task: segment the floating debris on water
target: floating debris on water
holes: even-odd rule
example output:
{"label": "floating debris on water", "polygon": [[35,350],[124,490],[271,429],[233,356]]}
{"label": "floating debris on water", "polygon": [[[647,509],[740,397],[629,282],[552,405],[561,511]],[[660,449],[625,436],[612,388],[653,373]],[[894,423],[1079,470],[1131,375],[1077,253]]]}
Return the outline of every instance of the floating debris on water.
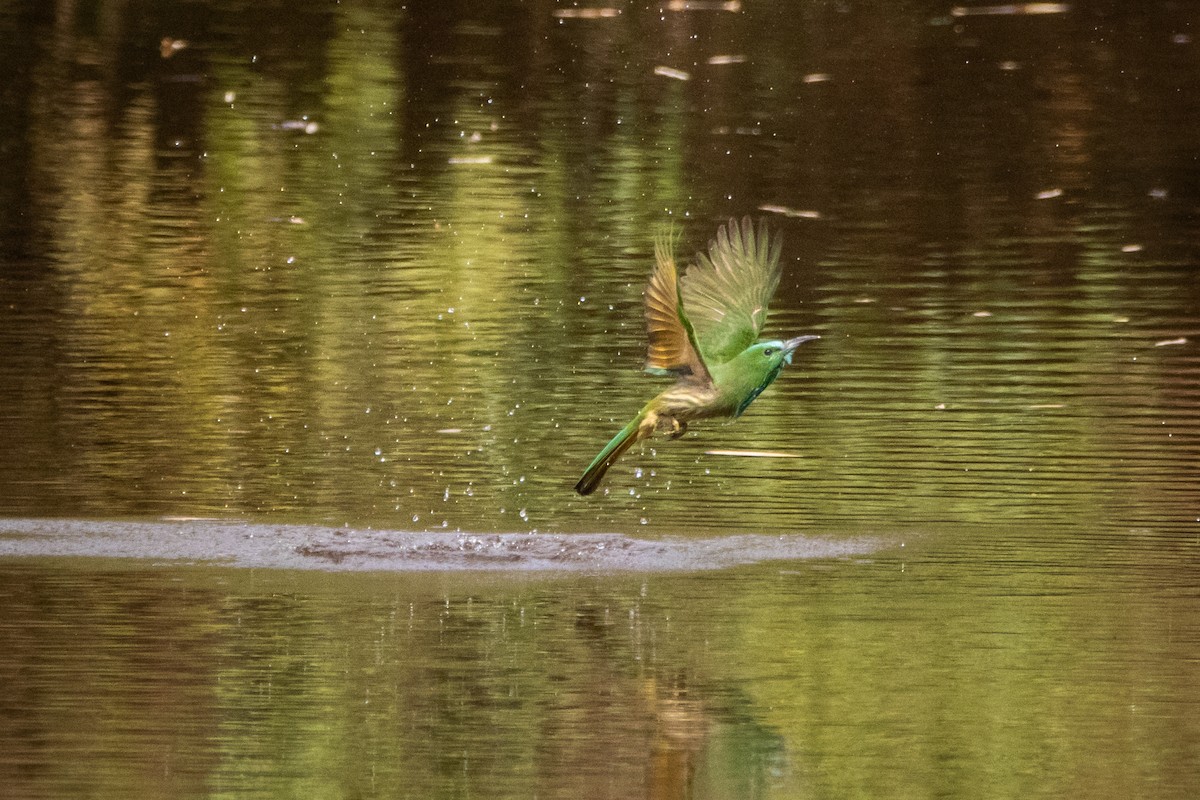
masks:
{"label": "floating debris on water", "polygon": [[294,131],[298,131],[310,135],[317,133],[319,130],[319,125],[317,122],[307,119],[307,116],[302,118],[293,120],[286,120],[274,126],[277,130]]}
{"label": "floating debris on water", "polygon": [[741,12],[741,0],[670,0],[665,8],[670,11],[712,11]]}
{"label": "floating debris on water", "polygon": [[454,165],[484,165],[493,163],[493,157],[485,155],[483,156],[467,156],[449,157],[448,163]]}
{"label": "floating debris on water", "polygon": [[766,212],[794,218],[813,219],[818,219],[822,218],[821,212],[815,210],[801,209],[797,209],[780,205],[768,204],[758,205],[758,210]]}
{"label": "floating debris on water", "polygon": [[160,44],[160,54],[163,59],[168,59],[180,51],[187,48],[190,44],[187,40],[168,37],[162,37]]}
{"label": "floating debris on water", "polygon": [[704,452],[709,455],[743,457],[772,458],[802,458],[800,454],[778,451],[741,450],[729,449],[712,449]]}
{"label": "floating debris on water", "polygon": [[747,59],[745,55],[735,54],[725,55],[713,55],[707,59],[707,63],[711,65],[724,65],[745,63]]}
{"label": "floating debris on water", "polygon": [[1155,347],[1172,346],[1187,344],[1189,340],[1185,337],[1180,337],[1176,338],[1157,341],[1154,345]]}
{"label": "floating debris on water", "polygon": [[1144,249],[1143,245],[1134,243],[1136,244],[1127,244],[1121,247],[1121,251],[1125,253],[1131,253],[1140,252]]}
{"label": "floating debris on water", "polygon": [[551,13],[555,18],[562,19],[585,19],[589,20],[600,19],[608,19],[620,16],[621,12],[620,8],[608,7],[599,7],[595,8],[568,8],[556,9]]}
{"label": "floating debris on water", "polygon": [[688,72],[670,67],[661,65],[654,68],[654,74],[678,80],[685,81],[690,80],[691,76]]}
{"label": "floating debris on water", "polygon": [[811,73],[804,76],[803,75],[802,82],[806,84],[823,83],[831,80],[832,76],[827,73]]}
{"label": "floating debris on water", "polygon": [[1060,188],[1053,188],[1041,191],[1036,194],[1035,198],[1039,200],[1044,200],[1058,198],[1064,194],[1064,190]]}
{"label": "floating debris on water", "polygon": [[1022,3],[982,6],[954,6],[950,12],[953,17],[978,16],[1038,15],[1061,14],[1070,12],[1071,4],[1059,3],[1039,2],[1041,3]]}

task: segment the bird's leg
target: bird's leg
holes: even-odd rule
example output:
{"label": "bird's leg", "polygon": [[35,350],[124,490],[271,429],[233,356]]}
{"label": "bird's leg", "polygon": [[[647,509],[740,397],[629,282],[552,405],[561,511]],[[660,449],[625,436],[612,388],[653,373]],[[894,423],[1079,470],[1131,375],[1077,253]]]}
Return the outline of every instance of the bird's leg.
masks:
{"label": "bird's leg", "polygon": [[642,425],[649,425],[652,419],[656,429],[665,432],[669,438],[676,439],[683,435],[687,429],[687,423],[678,419],[674,415],[660,414],[652,412],[653,416],[648,416]]}
{"label": "bird's leg", "polygon": [[646,439],[652,436],[659,423],[659,416],[657,412],[650,410],[639,425],[639,439]]}

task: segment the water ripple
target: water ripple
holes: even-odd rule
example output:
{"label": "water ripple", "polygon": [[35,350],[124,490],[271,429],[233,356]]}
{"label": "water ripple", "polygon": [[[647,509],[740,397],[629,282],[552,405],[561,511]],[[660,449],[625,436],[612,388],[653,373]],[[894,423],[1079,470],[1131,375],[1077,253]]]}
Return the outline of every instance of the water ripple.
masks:
{"label": "water ripple", "polygon": [[407,532],[298,525],[268,525],[209,520],[146,522],[100,522],[76,520],[13,520],[0,523],[0,557],[98,557],[219,563],[241,567],[362,571],[460,571],[669,572],[713,570],[767,561],[838,558],[871,553],[886,545],[882,540],[864,537],[841,539],[796,535],[745,534],[707,538],[642,539],[619,534],[503,533],[488,534]]}

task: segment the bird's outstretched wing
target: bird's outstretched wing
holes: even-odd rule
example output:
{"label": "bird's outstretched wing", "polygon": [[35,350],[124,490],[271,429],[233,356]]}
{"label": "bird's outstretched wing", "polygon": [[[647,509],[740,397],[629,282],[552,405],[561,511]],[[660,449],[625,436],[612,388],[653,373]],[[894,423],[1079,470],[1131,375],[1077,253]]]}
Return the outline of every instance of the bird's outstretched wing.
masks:
{"label": "bird's outstretched wing", "polygon": [[656,374],[672,374],[700,380],[711,380],[708,371],[696,345],[695,336],[687,317],[680,313],[680,284],[674,256],[674,245],[678,235],[674,230],[664,227],[655,238],[655,266],[645,293],[645,313],[648,336],[646,371]]}
{"label": "bird's outstretched wing", "polygon": [[697,263],[689,269],[683,278],[680,293],[683,309],[693,328],[693,340],[702,360],[711,366],[731,360],[756,341],[765,324],[769,304],[780,280],[781,239],[771,241],[764,221],[756,227],[748,216],[740,224],[734,219],[718,230],[716,239],[710,242],[708,254],[697,254]]}

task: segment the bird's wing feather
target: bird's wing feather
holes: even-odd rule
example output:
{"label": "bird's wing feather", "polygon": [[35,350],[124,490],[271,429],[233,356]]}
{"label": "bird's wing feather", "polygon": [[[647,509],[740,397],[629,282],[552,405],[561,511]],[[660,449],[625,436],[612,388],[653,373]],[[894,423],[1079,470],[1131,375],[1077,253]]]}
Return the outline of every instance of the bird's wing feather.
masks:
{"label": "bird's wing feather", "polygon": [[718,230],[717,238],[710,242],[708,254],[697,254],[697,263],[683,276],[680,294],[685,312],[694,328],[694,340],[702,359],[711,365],[729,361],[755,342],[765,324],[769,303],[779,283],[781,240],[777,237],[771,241],[764,221],[756,227],[747,216],[740,224],[734,219]]}
{"label": "bird's wing feather", "polygon": [[710,380],[708,371],[696,345],[695,336],[688,318],[681,313],[679,280],[673,251],[676,235],[671,229],[663,229],[655,238],[656,264],[645,293],[645,314],[648,334],[647,371],[657,374],[673,374],[703,380]]}

